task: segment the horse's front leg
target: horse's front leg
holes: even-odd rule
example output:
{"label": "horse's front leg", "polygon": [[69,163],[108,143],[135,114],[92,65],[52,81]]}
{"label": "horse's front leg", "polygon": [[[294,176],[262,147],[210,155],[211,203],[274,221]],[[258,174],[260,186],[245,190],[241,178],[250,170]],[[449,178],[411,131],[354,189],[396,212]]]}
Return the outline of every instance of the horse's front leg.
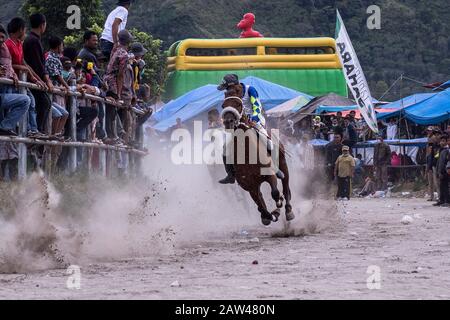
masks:
{"label": "horse's front leg", "polygon": [[261,192],[260,193],[260,188],[259,186],[249,191],[249,192],[252,198],[256,204],[258,208],[258,210],[261,214],[261,219],[263,224],[266,226],[270,225],[272,221],[272,215],[268,210]]}

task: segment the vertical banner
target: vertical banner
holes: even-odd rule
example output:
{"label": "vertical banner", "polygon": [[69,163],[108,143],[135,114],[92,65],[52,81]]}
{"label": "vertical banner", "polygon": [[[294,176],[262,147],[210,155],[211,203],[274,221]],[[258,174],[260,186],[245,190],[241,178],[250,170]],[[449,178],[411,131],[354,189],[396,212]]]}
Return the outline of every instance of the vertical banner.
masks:
{"label": "vertical banner", "polygon": [[336,41],[338,54],[343,67],[343,71],[348,85],[356,101],[360,111],[366,122],[372,131],[378,133],[377,121],[370,91],[355,51],[353,47],[342,19],[338,10],[337,12],[336,35]]}

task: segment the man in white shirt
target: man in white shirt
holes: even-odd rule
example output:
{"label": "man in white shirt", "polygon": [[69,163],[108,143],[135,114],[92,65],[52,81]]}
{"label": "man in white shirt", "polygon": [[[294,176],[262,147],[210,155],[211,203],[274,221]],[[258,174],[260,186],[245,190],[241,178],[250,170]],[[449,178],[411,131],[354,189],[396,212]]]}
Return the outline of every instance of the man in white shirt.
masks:
{"label": "man in white shirt", "polygon": [[386,124],[387,128],[387,140],[393,140],[397,139],[397,134],[398,128],[395,118],[391,118],[389,122],[389,123]]}
{"label": "man in white shirt", "polygon": [[128,16],[129,9],[131,5],[131,0],[119,0],[115,9],[109,14],[105,23],[100,42],[100,48],[104,56],[109,60],[112,51],[114,47],[118,45],[118,33],[126,28]]}

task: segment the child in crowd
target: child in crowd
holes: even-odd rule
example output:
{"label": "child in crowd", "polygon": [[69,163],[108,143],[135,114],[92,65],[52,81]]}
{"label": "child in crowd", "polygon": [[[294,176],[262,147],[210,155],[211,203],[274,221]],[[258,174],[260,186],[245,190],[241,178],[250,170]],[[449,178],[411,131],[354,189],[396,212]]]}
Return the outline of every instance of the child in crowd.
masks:
{"label": "child in crowd", "polygon": [[[48,53],[45,64],[46,71],[48,74],[54,86],[61,86],[66,92],[70,91],[70,88],[63,77],[63,66],[61,60],[61,55],[63,51],[63,41],[57,37],[51,37],[49,40],[50,51]],[[65,108],[65,98],[57,95],[53,95],[52,112],[52,134],[59,138],[63,138],[63,133],[66,122],[68,120],[69,114]]]}

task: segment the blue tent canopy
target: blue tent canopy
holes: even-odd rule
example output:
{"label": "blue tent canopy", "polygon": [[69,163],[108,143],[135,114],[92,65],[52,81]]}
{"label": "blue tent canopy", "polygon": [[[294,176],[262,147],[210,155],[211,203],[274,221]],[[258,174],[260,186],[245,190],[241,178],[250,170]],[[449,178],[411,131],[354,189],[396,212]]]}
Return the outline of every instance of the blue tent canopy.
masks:
{"label": "blue tent canopy", "polygon": [[396,117],[400,115],[402,109],[404,109],[410,106],[414,105],[430,98],[436,95],[436,93],[419,93],[421,94],[416,94],[403,98],[399,100],[382,106],[383,109],[392,109],[393,111],[389,113],[382,113],[377,116],[378,120],[382,120],[387,118]]}
{"label": "blue tent canopy", "polygon": [[421,125],[425,125],[438,124],[450,119],[450,89],[447,89],[421,102],[404,109],[405,117],[409,120],[417,124]]}
{"label": "blue tent canopy", "polygon": [[[327,113],[337,112],[341,111],[341,112],[345,111],[354,110],[358,110],[358,105],[354,104],[356,105],[350,106],[329,106],[321,105],[317,108],[315,112],[316,114]],[[373,104],[384,104],[380,107],[385,108],[386,104],[372,97],[372,100]]]}
{"label": "blue tent canopy", "polygon": [[[207,85],[192,91],[169,103],[163,107],[160,111],[155,114],[154,119],[158,122],[152,127],[159,131],[166,131],[171,127],[176,124],[176,119],[180,118],[182,122],[190,120],[198,116],[215,108],[219,109],[223,103],[224,93],[217,90],[217,85]],[[262,104],[265,110],[268,110],[298,96],[302,93],[255,77],[248,77],[242,80],[242,83],[253,86],[257,89]]]}
{"label": "blue tent canopy", "polygon": [[320,106],[316,109],[315,113],[318,114],[335,112],[351,110],[357,110],[359,106],[355,105],[353,106]]}
{"label": "blue tent canopy", "polygon": [[[413,139],[387,140],[384,141],[389,145],[398,146],[421,147],[426,147],[428,142],[428,138],[421,138],[417,139]],[[376,140],[369,140],[371,141],[359,142],[352,148],[373,148],[379,142]],[[326,140],[318,139],[314,139],[310,141],[309,140],[309,144],[315,147],[324,147],[330,142]]]}

